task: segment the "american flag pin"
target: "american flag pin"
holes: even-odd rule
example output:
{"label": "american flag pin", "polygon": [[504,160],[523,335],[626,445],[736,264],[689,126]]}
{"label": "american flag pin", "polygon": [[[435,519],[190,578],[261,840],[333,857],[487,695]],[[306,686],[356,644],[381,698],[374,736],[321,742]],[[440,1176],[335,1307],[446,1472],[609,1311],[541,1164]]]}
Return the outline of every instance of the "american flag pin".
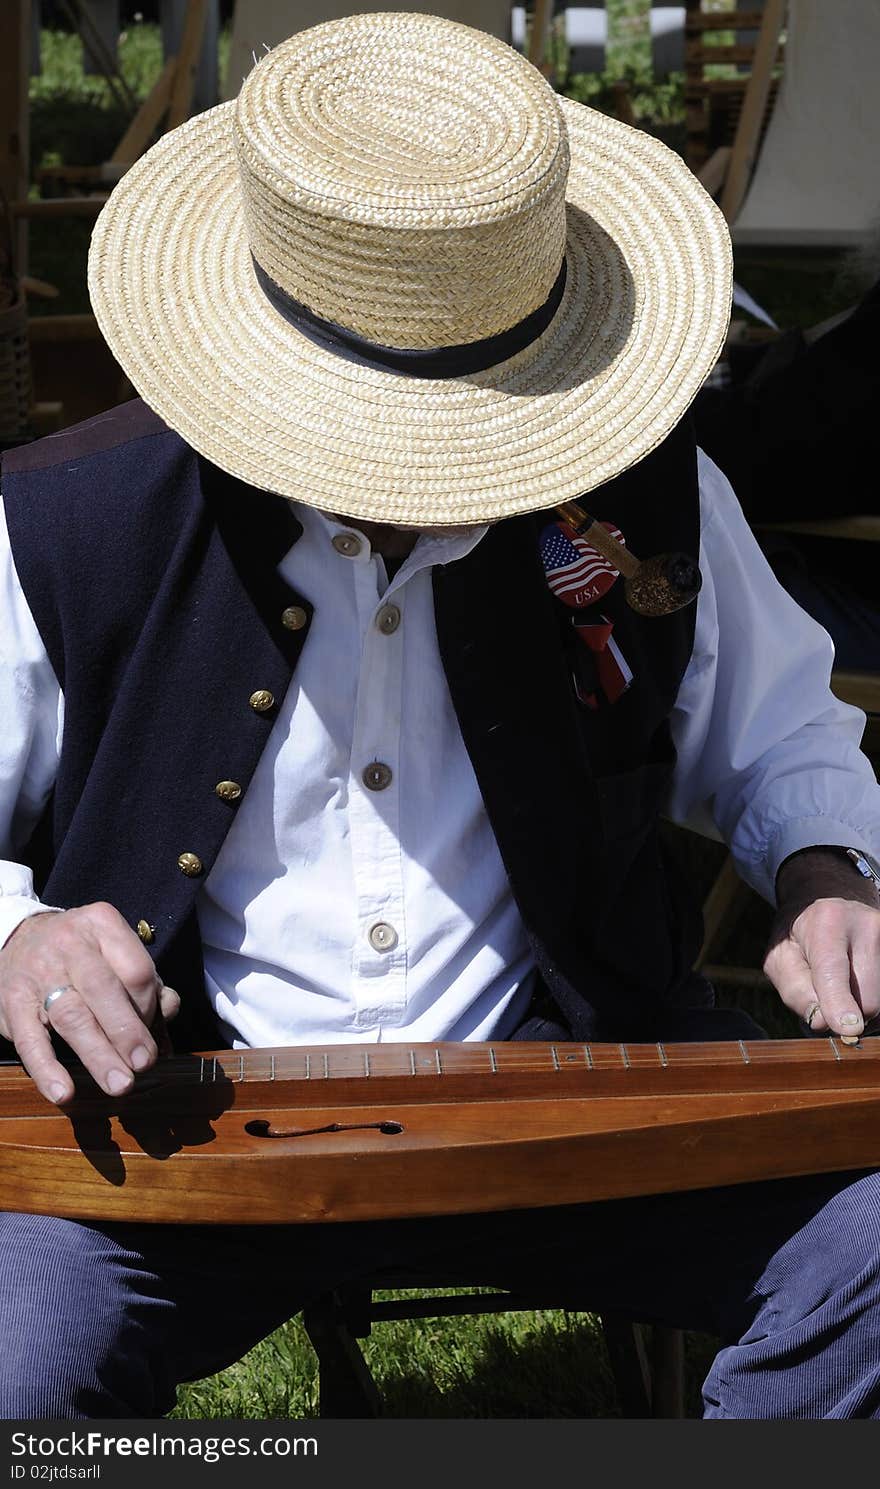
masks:
{"label": "american flag pin", "polygon": [[[605,595],[619,576],[619,570],[593,546],[562,521],[555,521],[545,527],[540,536],[540,554],[548,584],[554,595],[570,608],[581,609],[593,604]],[[622,532],[611,523],[603,522],[603,526],[621,543],[625,543]]]}

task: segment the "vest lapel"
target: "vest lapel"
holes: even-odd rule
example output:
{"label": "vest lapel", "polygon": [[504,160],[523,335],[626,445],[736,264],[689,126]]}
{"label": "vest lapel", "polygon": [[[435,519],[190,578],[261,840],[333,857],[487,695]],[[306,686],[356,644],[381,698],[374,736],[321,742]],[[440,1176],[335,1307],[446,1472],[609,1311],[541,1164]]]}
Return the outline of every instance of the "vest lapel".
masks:
{"label": "vest lapel", "polygon": [[439,645],[455,710],[519,908],[527,925],[534,923],[534,901],[541,900],[539,923],[563,924],[570,916],[575,885],[585,883],[585,864],[598,876],[602,860],[598,805],[594,783],[579,740],[571,683],[560,651],[556,616],[540,565],[535,522],[526,516],[497,524],[467,557],[435,572],[435,610]]}

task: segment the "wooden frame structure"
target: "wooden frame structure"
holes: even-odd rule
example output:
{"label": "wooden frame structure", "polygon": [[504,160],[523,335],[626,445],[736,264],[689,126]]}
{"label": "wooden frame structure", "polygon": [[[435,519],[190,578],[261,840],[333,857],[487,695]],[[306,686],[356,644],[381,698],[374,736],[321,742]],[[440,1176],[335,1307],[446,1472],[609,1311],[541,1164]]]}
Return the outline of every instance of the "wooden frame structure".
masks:
{"label": "wooden frame structure", "polygon": [[[685,102],[687,133],[687,161],[713,196],[720,193],[719,205],[728,223],[734,222],[745,198],[775,94],[774,70],[783,56],[780,46],[786,16],[787,0],[764,0],[763,10],[732,7],[722,11],[703,11],[700,0],[686,0],[685,43]],[[728,31],[757,33],[754,45],[737,40],[733,45],[707,45],[707,36]],[[734,79],[707,78],[703,70],[710,65],[750,66],[750,73]],[[735,120],[732,136],[721,142],[712,139],[712,114],[723,104],[728,135]]]}
{"label": "wooden frame structure", "polygon": [[[27,197],[29,180],[29,86],[31,34],[30,0],[5,0],[0,7],[0,189],[8,203],[17,203]],[[27,234],[25,225],[20,222],[14,235],[18,274],[26,272]]]}
{"label": "wooden frame structure", "polygon": [[[176,127],[190,116],[212,0],[187,0],[178,52],[168,57],[152,89],[135,112],[109,160],[100,166],[58,168],[43,174],[57,184],[78,187],[81,194],[30,199],[29,126],[29,84],[33,19],[33,0],[2,0],[0,7],[0,191],[8,203],[14,222],[13,247],[17,280],[28,291],[49,298],[57,291],[28,277],[28,226],[31,221],[74,217],[95,219],[117,179],[147,148],[161,129]],[[31,349],[49,342],[90,344],[100,339],[96,323],[90,314],[41,317],[28,323]],[[106,74],[115,64],[88,9],[88,0],[70,0],[72,15],[86,25],[85,43],[107,53],[100,68]],[[31,428],[37,433],[50,432],[63,421],[63,407],[58,401],[37,403],[32,410]]]}

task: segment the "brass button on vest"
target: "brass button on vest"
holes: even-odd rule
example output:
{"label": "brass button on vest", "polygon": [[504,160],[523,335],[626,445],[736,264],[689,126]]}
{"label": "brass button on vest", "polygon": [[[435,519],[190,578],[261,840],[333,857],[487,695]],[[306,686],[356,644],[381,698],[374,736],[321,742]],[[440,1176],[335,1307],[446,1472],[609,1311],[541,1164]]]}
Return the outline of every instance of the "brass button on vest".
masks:
{"label": "brass button on vest", "polygon": [[345,532],[334,536],[331,541],[335,550],[343,556],[353,558],[361,552],[362,542],[354,533]]}
{"label": "brass button on vest", "polygon": [[399,607],[395,604],[389,602],[381,607],[376,614],[376,626],[383,635],[392,635],[400,625],[401,615]]}
{"label": "brass button on vest", "polygon": [[365,786],[372,791],[381,791],[389,786],[393,777],[392,771],[385,763],[376,761],[366,767],[362,773],[362,779]]}
{"label": "brass button on vest", "polygon": [[238,800],[242,794],[242,788],[240,784],[231,780],[222,780],[215,787],[215,792],[218,797],[227,802],[233,802]]}
{"label": "brass button on vest", "polygon": [[144,919],[140,919],[137,923],[136,929],[139,937],[144,944],[152,944],[155,938],[155,927],[151,925]]}
{"label": "brass button on vest", "polygon": [[265,712],[269,710],[274,706],[275,700],[274,696],[269,690],[257,690],[249,697],[249,703],[252,709],[259,713]]}
{"label": "brass button on vest", "polygon": [[281,620],[285,628],[293,631],[297,631],[305,627],[307,623],[308,617],[307,613],[303,607],[295,605],[286,608],[282,613]]}
{"label": "brass button on vest", "polygon": [[198,877],[203,871],[203,864],[200,858],[196,854],[189,852],[185,852],[180,854],[177,861],[179,869],[188,877]]}

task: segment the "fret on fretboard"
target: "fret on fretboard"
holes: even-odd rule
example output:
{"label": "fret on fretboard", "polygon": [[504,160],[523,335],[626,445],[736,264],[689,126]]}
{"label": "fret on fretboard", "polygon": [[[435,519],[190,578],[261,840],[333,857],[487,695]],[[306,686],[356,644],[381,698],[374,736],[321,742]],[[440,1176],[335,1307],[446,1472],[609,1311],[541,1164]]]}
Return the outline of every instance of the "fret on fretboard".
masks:
{"label": "fret on fretboard", "polygon": [[230,1081],[236,1084],[254,1082],[357,1080],[371,1082],[396,1078],[446,1080],[458,1077],[537,1075],[558,1076],[562,1083],[571,1072],[624,1072],[636,1077],[639,1073],[695,1071],[712,1067],[720,1071],[756,1065],[763,1068],[797,1062],[800,1069],[805,1061],[816,1066],[856,1059],[876,1064],[880,1078],[880,1041],[870,1040],[857,1045],[841,1045],[832,1039],[672,1044],[599,1043],[595,1044],[476,1043],[416,1045],[380,1044],[224,1052],[212,1058],[172,1057],[157,1069],[205,1084]]}

